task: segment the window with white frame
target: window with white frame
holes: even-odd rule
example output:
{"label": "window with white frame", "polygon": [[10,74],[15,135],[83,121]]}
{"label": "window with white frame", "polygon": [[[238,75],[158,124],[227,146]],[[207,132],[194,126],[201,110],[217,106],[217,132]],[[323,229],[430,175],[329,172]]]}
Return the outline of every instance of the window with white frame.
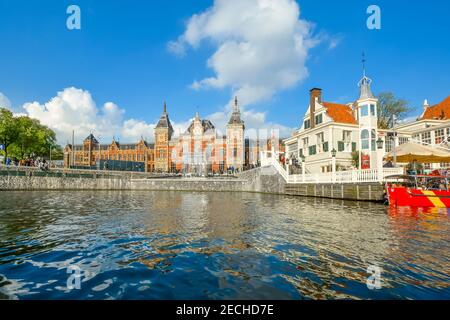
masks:
{"label": "window with white frame", "polygon": [[304,148],[308,147],[309,145],[309,138],[307,137],[302,139],[303,147]]}
{"label": "window with white frame", "polygon": [[303,149],[302,154],[306,156],[307,155],[308,155],[309,139],[308,137],[302,139],[302,143]]}
{"label": "window with white frame", "polygon": [[431,144],[431,132],[426,132],[422,133],[422,142],[425,144]]}
{"label": "window with white frame", "polygon": [[352,132],[347,130],[343,130],[342,141],[345,143],[350,143],[352,139],[351,140]]}
{"label": "window with white frame", "polygon": [[315,116],[315,124],[318,125],[322,123],[323,121],[323,117],[322,113]]}
{"label": "window with white frame", "polygon": [[435,130],[435,144],[439,144],[443,142],[445,138],[445,130],[443,129],[437,129],[439,130]]}
{"label": "window with white frame", "polygon": [[369,143],[370,138],[369,137],[369,131],[366,129],[365,129],[361,131],[361,148],[364,150],[368,150],[370,146]]}
{"label": "window with white frame", "polygon": [[376,132],[373,128],[371,131],[371,149],[372,151],[376,151]]}
{"label": "window with white frame", "polygon": [[369,115],[369,105],[363,105],[361,108],[360,114],[361,112],[361,117],[365,117]]}
{"label": "window with white frame", "polygon": [[324,138],[324,133],[322,132],[317,134],[316,135],[317,139],[318,151],[319,153],[325,151],[323,150]]}
{"label": "window with white frame", "polygon": [[311,127],[311,123],[310,119],[306,120],[304,122],[304,129],[306,130],[310,128]]}

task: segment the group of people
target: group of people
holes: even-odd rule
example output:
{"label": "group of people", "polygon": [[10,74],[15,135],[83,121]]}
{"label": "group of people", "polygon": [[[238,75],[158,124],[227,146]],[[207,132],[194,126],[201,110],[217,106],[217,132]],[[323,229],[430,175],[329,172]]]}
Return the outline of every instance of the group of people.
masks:
{"label": "group of people", "polygon": [[42,170],[43,171],[48,171],[49,169],[49,162],[48,162],[44,159],[42,159],[38,157],[35,159],[30,158],[19,160],[16,158],[10,159],[12,158],[7,157],[6,160],[6,165],[9,166],[19,166],[32,167],[36,167]]}

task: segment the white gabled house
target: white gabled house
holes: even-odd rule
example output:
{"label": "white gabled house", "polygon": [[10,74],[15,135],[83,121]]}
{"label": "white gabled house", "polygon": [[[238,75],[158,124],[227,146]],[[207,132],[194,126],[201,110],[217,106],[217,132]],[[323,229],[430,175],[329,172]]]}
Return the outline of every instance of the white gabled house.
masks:
{"label": "white gabled house", "polygon": [[318,88],[310,89],[310,100],[308,108],[303,118],[301,127],[289,138],[283,141],[286,147],[286,158],[292,159],[300,165],[304,162],[307,173],[320,173],[332,171],[332,155],[335,151],[337,169],[344,170],[353,168],[352,152],[359,152],[362,160],[362,168],[376,168],[376,142],[378,138],[377,121],[377,100],[371,92],[371,80],[364,75],[359,83],[360,91],[359,99],[353,103],[343,104],[323,101],[322,90]]}

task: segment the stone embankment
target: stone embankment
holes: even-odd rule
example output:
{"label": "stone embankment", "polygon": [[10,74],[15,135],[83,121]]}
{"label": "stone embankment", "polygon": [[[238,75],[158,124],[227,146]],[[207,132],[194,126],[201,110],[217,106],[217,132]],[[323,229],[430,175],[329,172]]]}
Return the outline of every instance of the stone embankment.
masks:
{"label": "stone embankment", "polygon": [[0,190],[132,190],[181,191],[236,192],[252,192],[299,196],[321,197],[339,199],[371,201],[381,201],[383,197],[383,186],[378,183],[352,184],[286,184],[285,180],[281,177],[273,167],[258,168],[240,173],[236,177],[202,178],[161,177],[143,173],[115,172],[71,170],[60,169],[47,172],[42,172],[33,168],[0,167]]}

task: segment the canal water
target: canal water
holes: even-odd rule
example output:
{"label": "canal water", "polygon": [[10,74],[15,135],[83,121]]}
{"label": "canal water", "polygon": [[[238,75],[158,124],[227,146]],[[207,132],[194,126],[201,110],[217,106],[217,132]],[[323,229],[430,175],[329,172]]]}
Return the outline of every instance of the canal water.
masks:
{"label": "canal water", "polygon": [[2,192],[0,196],[0,298],[7,299],[450,299],[450,214],[447,210],[393,209],[379,204],[243,193],[143,192]]}

